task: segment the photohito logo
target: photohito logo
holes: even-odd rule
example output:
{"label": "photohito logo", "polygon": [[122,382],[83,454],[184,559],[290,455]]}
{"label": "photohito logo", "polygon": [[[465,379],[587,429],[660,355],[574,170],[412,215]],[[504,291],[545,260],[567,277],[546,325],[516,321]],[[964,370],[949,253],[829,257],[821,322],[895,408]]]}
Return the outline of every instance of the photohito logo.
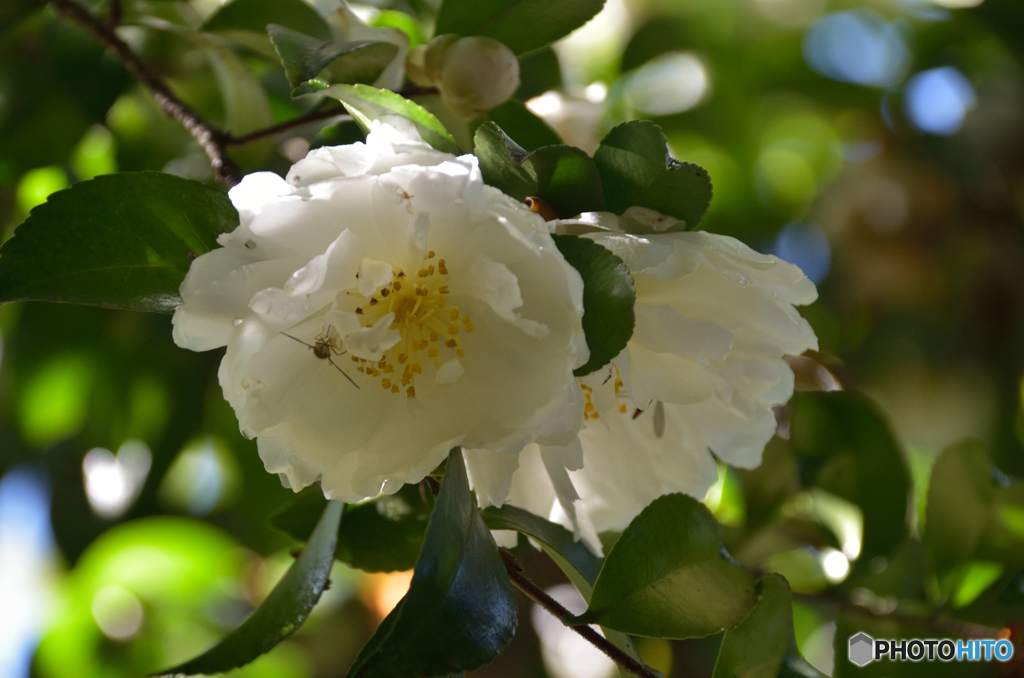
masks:
{"label": "photohito logo", "polygon": [[885,658],[891,661],[932,661],[937,660],[945,662],[956,661],[995,661],[1006,662],[1012,658],[1014,651],[1013,644],[1008,640],[975,639],[971,640],[923,639],[877,640],[862,632],[849,638],[848,653],[849,661],[857,666],[862,667],[873,661]]}

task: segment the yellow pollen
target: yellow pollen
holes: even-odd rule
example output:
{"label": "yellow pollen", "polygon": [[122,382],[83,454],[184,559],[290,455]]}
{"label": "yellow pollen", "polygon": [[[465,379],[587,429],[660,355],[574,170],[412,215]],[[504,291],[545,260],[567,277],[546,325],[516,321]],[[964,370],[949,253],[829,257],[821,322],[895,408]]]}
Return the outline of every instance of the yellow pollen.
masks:
{"label": "yellow pollen", "polygon": [[[380,380],[382,388],[393,393],[405,391],[408,398],[416,398],[415,382],[428,362],[437,370],[452,356],[465,357],[464,346],[457,337],[460,331],[470,332],[473,328],[470,318],[449,302],[445,295],[451,294],[446,279],[450,272],[444,259],[435,260],[436,253],[431,250],[418,267],[412,268],[409,273],[393,265],[391,280],[371,294],[368,300],[363,302],[353,299],[353,305],[360,304],[355,311],[363,327],[371,327],[389,314],[394,316],[388,329],[398,333],[399,339],[376,360],[351,357],[359,372]],[[402,285],[402,279],[413,275],[414,284]],[[363,299],[362,295],[350,294]]]}

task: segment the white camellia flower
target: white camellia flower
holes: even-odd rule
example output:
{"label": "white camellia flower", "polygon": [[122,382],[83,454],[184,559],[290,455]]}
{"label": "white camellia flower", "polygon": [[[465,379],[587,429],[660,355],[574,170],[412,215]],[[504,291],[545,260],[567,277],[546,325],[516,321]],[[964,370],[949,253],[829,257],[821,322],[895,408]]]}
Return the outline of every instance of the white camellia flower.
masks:
{"label": "white camellia flower", "polygon": [[[597,551],[596,532],[623,529],[646,505],[662,494],[682,492],[701,499],[718,477],[713,454],[733,466],[755,468],[776,427],[772,407],[787,402],[793,391],[793,373],[783,357],[818,348],[814,332],[794,307],[814,301],[817,289],[796,266],[754,251],[733,238],[701,232],[660,233],[641,237],[616,230],[621,218],[603,212],[559,223],[558,230],[584,234],[620,256],[633,274],[637,294],[635,331],[627,346],[613,361],[611,367],[580,380],[586,399],[586,426],[575,442],[567,446],[531,445],[518,457],[479,450],[468,452],[469,472],[482,505],[500,505],[506,501],[573,528]],[[639,208],[631,208],[621,220],[640,222],[650,229],[671,227],[673,219]]]}
{"label": "white camellia flower", "polygon": [[218,238],[222,247],[196,259],[180,289],[183,302],[173,317],[176,344],[199,351],[228,346],[219,371],[220,383],[245,435],[256,438],[264,465],[296,490],[321,478],[325,495],[349,502],[398,490],[404,482],[417,482],[439,465],[454,445],[484,447],[512,455],[532,440],[561,445],[571,441],[582,424],[584,401],[571,371],[589,357],[582,329],[582,280],[557,250],[543,220],[520,203],[483,183],[475,156],[454,157],[429,147],[403,119],[375,123],[365,143],[316,149],[292,167],[285,180],[270,172],[250,175],[228,193],[242,218],[239,228]]}

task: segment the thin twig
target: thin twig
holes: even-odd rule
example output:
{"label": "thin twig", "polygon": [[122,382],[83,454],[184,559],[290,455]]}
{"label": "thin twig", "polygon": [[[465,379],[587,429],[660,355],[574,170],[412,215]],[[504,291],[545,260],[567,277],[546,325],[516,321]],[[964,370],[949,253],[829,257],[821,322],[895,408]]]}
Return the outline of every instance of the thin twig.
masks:
{"label": "thin twig", "polygon": [[645,678],[659,678],[658,674],[645,665],[639,662],[614,645],[588,625],[574,625],[570,623],[573,616],[570,612],[536,585],[525,575],[522,567],[514,555],[505,549],[500,549],[501,554],[511,581],[518,589],[606,655],[618,665],[636,675]]}
{"label": "thin twig", "polygon": [[329,108],[313,110],[293,119],[264,128],[239,137],[228,136],[224,142],[227,147],[244,145],[309,123],[334,117],[342,116],[351,117],[346,115],[344,107],[338,106]]}
{"label": "thin twig", "polygon": [[49,0],[55,9],[64,16],[88,30],[99,41],[113,51],[128,71],[140,81],[151,93],[161,110],[182,124],[201,146],[210,160],[215,176],[229,187],[238,183],[241,175],[238,167],[225,151],[227,135],[201,118],[195,111],[173,94],[163,78],[138,57],[132,50],[117,34],[111,26],[94,16],[74,0]]}

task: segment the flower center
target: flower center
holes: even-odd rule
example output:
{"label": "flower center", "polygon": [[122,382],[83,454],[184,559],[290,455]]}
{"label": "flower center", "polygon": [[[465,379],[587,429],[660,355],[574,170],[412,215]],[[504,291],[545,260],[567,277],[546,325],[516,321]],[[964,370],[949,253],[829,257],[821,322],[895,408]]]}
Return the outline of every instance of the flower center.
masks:
{"label": "flower center", "polygon": [[[586,420],[595,420],[600,418],[600,414],[599,410],[593,401],[594,389],[581,383],[581,388],[584,394],[585,399],[584,414]],[[614,371],[614,393],[617,404],[618,411],[624,415],[627,411],[626,400],[628,403],[628,396],[624,389],[624,385],[618,373],[617,367]]]}
{"label": "flower center", "polygon": [[374,361],[352,357],[352,361],[358,364],[357,371],[379,379],[383,388],[394,393],[404,390],[409,398],[414,398],[416,376],[423,373],[423,367],[428,359],[438,371],[447,360],[465,357],[459,332],[472,332],[474,328],[469,316],[447,301],[449,290],[447,283],[448,271],[444,258],[434,262],[436,252],[430,251],[422,262],[419,270],[412,274],[393,266],[393,277],[390,283],[378,288],[368,300],[355,309],[365,327],[371,326],[387,313],[395,313],[390,329],[400,332],[401,340],[383,354],[380,360]]}

